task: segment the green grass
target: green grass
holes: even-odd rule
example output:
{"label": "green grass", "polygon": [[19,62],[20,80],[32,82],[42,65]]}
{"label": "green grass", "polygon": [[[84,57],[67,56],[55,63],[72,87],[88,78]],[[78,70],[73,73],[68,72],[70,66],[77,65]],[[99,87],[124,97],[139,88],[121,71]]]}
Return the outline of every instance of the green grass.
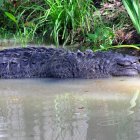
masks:
{"label": "green grass", "polygon": [[[114,35],[114,29],[122,28],[125,23],[125,15],[120,16],[116,19],[118,20],[115,24],[111,21],[108,22],[104,21],[102,17],[93,4],[93,0],[36,0],[34,3],[28,0],[24,0],[26,1],[18,2],[15,8],[12,2],[4,1],[0,1],[0,15],[1,13],[0,22],[1,27],[0,30],[0,38],[14,38],[20,42],[25,45],[29,42],[34,42],[37,38],[41,38],[39,42],[50,42],[55,43],[56,46],[63,45],[63,46],[68,45],[79,43],[83,42],[90,46],[91,49],[95,50],[106,50],[111,48],[113,43]],[[140,30],[139,23],[140,19],[139,18],[139,4],[137,4],[137,0],[132,1],[130,0],[123,0],[124,4],[127,8],[130,18],[132,14],[133,22],[137,30]],[[101,2],[102,4],[107,1],[106,0]],[[115,15],[116,11],[113,11]]]}
{"label": "green grass", "polygon": [[19,16],[20,18],[24,17],[25,23],[24,21],[24,26],[28,24],[32,25],[34,35],[39,32],[39,33],[42,32],[42,36],[50,37],[54,41],[57,46],[61,43],[65,44],[64,45],[68,43],[71,44],[73,43],[76,35],[80,33],[81,34],[85,34],[91,30],[92,25],[93,11],[95,10],[93,5],[92,4],[92,0],[46,0],[42,0],[42,3],[34,3],[30,5],[29,3],[29,6],[26,2],[20,5],[16,12],[21,11],[22,11],[20,15]]}

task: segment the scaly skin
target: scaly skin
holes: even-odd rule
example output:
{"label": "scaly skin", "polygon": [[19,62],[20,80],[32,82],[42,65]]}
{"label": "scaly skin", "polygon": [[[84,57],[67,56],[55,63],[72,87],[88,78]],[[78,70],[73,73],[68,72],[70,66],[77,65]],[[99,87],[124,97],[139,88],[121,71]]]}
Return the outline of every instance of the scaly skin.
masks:
{"label": "scaly skin", "polygon": [[8,49],[0,51],[0,77],[3,78],[9,78],[7,79],[16,78],[44,78],[48,77],[59,78],[85,78],[89,79],[96,78],[101,78],[117,76],[135,76],[139,75],[140,71],[140,66],[139,57],[131,56],[113,52],[100,52],[94,53],[90,50],[83,52],[78,51],[76,52],[67,51],[63,49],[47,48],[36,48],[30,47],[32,48],[18,48]]}

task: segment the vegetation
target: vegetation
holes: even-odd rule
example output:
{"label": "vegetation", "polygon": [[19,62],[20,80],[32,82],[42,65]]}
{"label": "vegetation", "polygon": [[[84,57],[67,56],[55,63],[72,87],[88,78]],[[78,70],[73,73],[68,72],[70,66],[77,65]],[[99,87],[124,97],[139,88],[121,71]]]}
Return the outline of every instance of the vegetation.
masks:
{"label": "vegetation", "polygon": [[[41,42],[48,42],[55,43],[56,46],[63,45],[63,46],[68,45],[78,44],[78,46],[86,47],[90,48],[94,50],[106,50],[112,48],[116,48],[116,44],[120,47],[124,46],[124,40],[133,40],[133,36],[130,32],[130,36],[128,36],[129,32],[133,30],[131,22],[132,21],[138,33],[140,33],[140,19],[139,21],[140,13],[140,5],[138,0],[124,0],[122,1],[127,11],[125,11],[120,0],[115,0],[114,2],[110,0],[74,0],[27,0],[23,1],[23,0],[18,1],[0,0],[0,11],[1,15],[0,20],[0,38],[9,38],[13,37],[20,41],[22,44],[26,44],[40,38]],[[132,36],[132,39],[128,38]],[[127,42],[125,46],[128,46]],[[111,47],[114,45],[115,43],[115,47]],[[119,35],[117,34],[119,30]],[[130,19],[128,16],[129,13]]]}
{"label": "vegetation", "polygon": [[122,0],[125,7],[132,21],[134,26],[139,34],[140,34],[140,4],[139,0]]}
{"label": "vegetation", "polygon": [[[8,10],[12,3],[5,2],[7,3],[4,3],[3,1],[3,5],[8,4],[9,4],[7,9],[6,10],[4,5],[4,8],[0,10],[2,11],[4,18],[0,21],[4,21],[6,15],[7,17],[7,24],[11,19],[12,23],[13,21],[12,26],[10,25],[11,30],[17,29],[15,31],[19,32],[20,36],[25,37],[31,35],[33,39],[36,35],[40,34],[40,36],[44,36],[46,38],[51,37],[58,47],[59,43],[73,43],[74,41],[75,36],[79,33],[83,35],[90,31],[92,27],[92,14],[95,9],[93,5],[91,4],[93,0],[73,0],[69,1],[65,0],[64,1],[60,0],[43,0],[32,3],[30,1],[26,0],[18,5],[17,4],[15,9],[11,11]],[[7,26],[3,27],[4,29],[8,27]]]}
{"label": "vegetation", "polygon": [[91,49],[95,49],[94,50],[101,48],[102,49],[106,49],[108,47],[112,46],[114,35],[114,34],[111,28],[104,26],[98,26],[100,27],[96,27],[94,31],[94,33],[88,33],[87,36],[87,41],[90,42]]}

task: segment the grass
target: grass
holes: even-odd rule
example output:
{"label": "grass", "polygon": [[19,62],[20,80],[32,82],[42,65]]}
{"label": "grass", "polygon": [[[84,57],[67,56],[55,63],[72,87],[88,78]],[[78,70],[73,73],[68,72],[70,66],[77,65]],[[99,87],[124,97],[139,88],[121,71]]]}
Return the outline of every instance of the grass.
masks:
{"label": "grass", "polygon": [[[89,45],[94,51],[99,50],[107,50],[111,48],[115,48],[117,47],[112,47],[113,41],[115,37],[115,30],[124,26],[125,22],[122,12],[122,16],[118,16],[117,21],[115,24],[111,21],[104,20],[101,15],[94,6],[92,0],[37,0],[33,2],[29,1],[30,0],[26,0],[21,2],[20,1],[13,4],[12,2],[4,1],[0,1],[0,12],[2,16],[0,18],[0,23],[1,27],[0,32],[1,33],[0,38],[9,38],[9,36],[13,37],[20,42],[25,46],[29,42],[31,42],[35,40],[39,37],[42,43],[44,40],[55,43],[56,46],[58,47],[60,44],[64,46],[68,44],[85,43],[85,46]],[[140,29],[138,22],[139,22],[139,5],[137,0],[132,1],[130,0],[123,0],[124,4],[127,8],[129,15],[132,15],[134,26],[135,24],[136,29]],[[108,2],[106,0],[102,0],[102,6],[104,2]],[[117,8],[113,12],[114,16],[117,9]],[[109,14],[111,13],[106,13]]]}
{"label": "grass", "polygon": [[92,0],[69,0],[71,1],[65,0],[43,0],[40,2],[31,4],[26,1],[20,5],[19,6],[16,11],[16,13],[19,13],[18,16],[19,21],[18,22],[20,28],[28,27],[32,28],[33,32],[33,37],[38,33],[42,35],[43,37],[50,38],[55,42],[56,46],[59,46],[59,44],[63,44],[64,45],[68,43],[69,44],[70,44],[74,43],[75,37],[79,34],[85,34],[89,32],[91,30],[92,26],[93,11],[95,10],[94,6],[92,4]]}

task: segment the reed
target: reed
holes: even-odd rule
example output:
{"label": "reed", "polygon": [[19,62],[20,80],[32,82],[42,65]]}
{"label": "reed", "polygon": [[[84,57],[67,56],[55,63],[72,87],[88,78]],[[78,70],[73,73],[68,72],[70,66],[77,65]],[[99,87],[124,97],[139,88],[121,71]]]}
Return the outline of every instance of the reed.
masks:
{"label": "reed", "polygon": [[139,34],[140,34],[140,4],[139,0],[122,0],[123,3],[132,21],[134,26]]}

